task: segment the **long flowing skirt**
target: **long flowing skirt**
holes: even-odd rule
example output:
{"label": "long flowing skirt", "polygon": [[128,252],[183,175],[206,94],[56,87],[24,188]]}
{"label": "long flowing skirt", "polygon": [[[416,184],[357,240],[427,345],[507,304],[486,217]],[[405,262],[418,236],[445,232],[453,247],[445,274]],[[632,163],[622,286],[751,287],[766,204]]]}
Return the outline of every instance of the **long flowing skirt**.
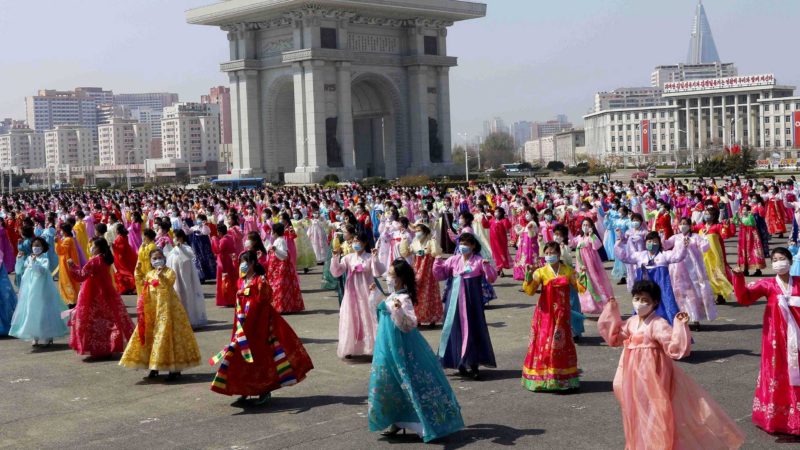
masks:
{"label": "long flowing skirt", "polygon": [[273,293],[272,300],[273,307],[280,313],[292,313],[304,311],[305,309],[303,298],[297,273],[291,265],[289,259],[281,260],[273,254],[270,254],[267,266],[267,277]]}
{"label": "long flowing skirt", "polygon": [[[18,303],[13,316],[9,335],[22,339],[31,340],[35,339],[45,340],[63,337],[69,333],[65,320],[60,316],[67,308],[49,273],[39,273],[40,267],[27,268],[19,294]],[[35,270],[37,273],[28,273]]]}
{"label": "long flowing skirt", "polygon": [[418,324],[426,324],[441,323],[443,318],[443,307],[439,285],[433,275],[433,268],[434,258],[430,255],[416,258],[414,264],[417,292],[417,303],[415,306],[415,311],[417,318]]}
{"label": "long flowing skirt", "polygon": [[758,232],[757,227],[740,226],[738,238],[738,264],[746,270],[757,270],[766,268],[765,256]]}
{"label": "long flowing skirt", "polygon": [[11,325],[14,312],[17,306],[17,296],[10,281],[4,265],[0,266],[0,336],[4,336],[8,335]]}
{"label": "long flowing skirt", "polygon": [[664,266],[656,266],[658,267],[648,268],[642,271],[642,268],[637,269],[636,280],[639,281],[646,279],[652,281],[658,285],[661,291],[661,301],[655,311],[656,314],[666,320],[672,325],[675,316],[681,311],[675,298],[668,267]]}
{"label": "long flowing skirt", "polygon": [[[94,295],[80,295],[70,323],[71,331],[69,345],[80,355],[105,356],[124,351],[127,343],[133,333],[134,327],[121,298],[116,291],[101,292]],[[92,283],[91,279],[84,283]]]}
{"label": "long flowing skirt", "polygon": [[195,255],[195,265],[198,269],[198,273],[201,283],[216,278],[216,259],[212,251],[210,237],[197,233],[195,233],[190,236],[191,242],[191,246]]}
{"label": "long flowing skirt", "polygon": [[577,290],[571,287],[570,292],[571,321],[572,335],[578,337],[584,333],[585,329],[584,325],[585,317],[582,313],[580,301]]}
{"label": "long flowing skirt", "polygon": [[786,219],[785,212],[781,204],[775,199],[770,199],[766,204],[766,220],[768,232],[771,234],[781,234],[786,232]]}
{"label": "long flowing skirt", "polygon": [[536,268],[541,267],[541,262],[539,256],[538,236],[532,237],[528,236],[527,232],[523,232],[519,240],[519,244],[516,252],[513,273],[513,278],[518,281],[524,280],[527,265],[532,265]]}
{"label": "long flowing skirt", "polygon": [[585,247],[577,251],[578,259],[577,270],[584,266],[586,270],[585,274],[580,275],[582,283],[587,288],[583,293],[579,294],[583,314],[597,314],[601,313],[604,306],[610,298],[614,296],[613,290],[598,253],[591,248]]}
{"label": "long flowing skirt", "polygon": [[[466,330],[462,329],[460,317],[462,313],[460,304],[454,305],[455,313],[451,330],[444,347],[439,349],[439,355],[444,367],[453,369],[476,367],[480,365],[487,367],[496,367],[495,357],[485,317],[483,301],[483,276],[463,279],[460,296],[464,296],[465,309],[463,312],[466,316]],[[448,311],[452,302],[459,299],[451,299],[454,278],[449,278],[444,294],[445,304],[445,311]]]}
{"label": "long flowing skirt", "polygon": [[380,431],[394,424],[414,430],[427,442],[452,434],[464,427],[459,404],[442,369],[436,356],[432,351],[427,342],[416,328],[405,334],[397,329],[385,309],[379,312],[380,316],[379,325],[369,384],[368,413],[370,431]]}
{"label": "long flowing skirt", "polygon": [[531,323],[531,330],[528,352],[523,365],[522,384],[526,389],[533,391],[555,391],[579,388],[579,370],[577,366],[577,355],[572,336],[571,326],[570,287],[568,280],[562,276],[552,280],[542,288],[542,293],[534,312]]}
{"label": "long flowing skirt", "polygon": [[727,274],[730,269],[725,261],[725,252],[720,242],[718,235],[714,234],[706,235],[710,246],[709,250],[703,254],[703,259],[712,289],[715,295],[721,296],[726,299],[730,298],[733,293],[733,287]]}

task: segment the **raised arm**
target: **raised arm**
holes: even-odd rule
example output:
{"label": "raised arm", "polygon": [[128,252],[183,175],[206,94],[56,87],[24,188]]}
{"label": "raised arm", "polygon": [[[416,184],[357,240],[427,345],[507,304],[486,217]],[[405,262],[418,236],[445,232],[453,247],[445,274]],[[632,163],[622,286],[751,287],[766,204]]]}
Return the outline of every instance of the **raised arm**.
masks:
{"label": "raised arm", "polygon": [[342,276],[346,272],[347,268],[346,264],[340,254],[333,254],[331,257],[330,271],[333,276],[338,278]]}
{"label": "raised arm", "polygon": [[736,298],[738,303],[746,306],[750,306],[760,299],[769,295],[769,279],[762,279],[748,284],[746,283],[744,274],[740,271],[734,269],[734,274],[733,285]]}
{"label": "raised arm", "polygon": [[665,353],[671,358],[677,360],[685,357],[689,355],[691,350],[691,338],[688,326],[688,318],[686,321],[679,319],[680,313],[674,321],[674,325],[670,327],[667,321],[662,319],[656,319],[652,325],[652,335],[661,345]]}
{"label": "raised arm", "polygon": [[541,274],[539,270],[533,271],[527,271],[525,275],[525,279],[523,283],[523,290],[528,296],[533,296],[538,288],[541,284]]}
{"label": "raised arm", "polygon": [[598,331],[609,346],[614,347],[620,347],[628,337],[628,335],[625,329],[625,324],[622,320],[618,304],[615,300],[610,300],[605,306],[598,320]]}
{"label": "raised arm", "polygon": [[407,333],[417,327],[417,320],[413,304],[409,296],[404,294],[397,295],[391,300],[387,304],[390,310],[390,315],[393,322],[403,333]]}
{"label": "raised arm", "polygon": [[441,281],[446,280],[452,276],[452,268],[448,261],[441,258],[437,258],[434,262],[433,268],[433,272],[434,276],[437,281]]}

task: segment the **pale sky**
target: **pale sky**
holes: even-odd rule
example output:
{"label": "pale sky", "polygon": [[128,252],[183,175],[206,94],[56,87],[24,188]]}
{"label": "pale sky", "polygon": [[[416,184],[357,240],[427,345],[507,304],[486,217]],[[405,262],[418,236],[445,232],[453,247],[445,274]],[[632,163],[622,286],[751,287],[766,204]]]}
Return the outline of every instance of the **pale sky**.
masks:
{"label": "pale sky", "polygon": [[[488,0],[487,18],[456,24],[449,32],[448,53],[459,58],[459,66],[451,71],[452,129],[455,143],[457,132],[481,133],[483,121],[497,115],[509,123],[519,120],[544,120],[563,112],[577,124],[593,103],[593,92],[619,87],[648,85],[653,66],[685,61],[696,0]],[[78,86],[100,86],[118,93],[163,91],[179,93],[182,101],[195,101],[212,86],[228,83],[218,64],[228,57],[225,33],[216,28],[185,24],[185,10],[214,2],[210,0],[0,0],[0,40],[3,44],[0,71],[0,117],[25,118],[24,97],[41,88],[68,90]],[[800,13],[800,0],[704,0],[704,4],[722,61],[736,63],[741,74],[774,73],[781,84],[800,85],[800,61],[796,56],[796,23]]]}

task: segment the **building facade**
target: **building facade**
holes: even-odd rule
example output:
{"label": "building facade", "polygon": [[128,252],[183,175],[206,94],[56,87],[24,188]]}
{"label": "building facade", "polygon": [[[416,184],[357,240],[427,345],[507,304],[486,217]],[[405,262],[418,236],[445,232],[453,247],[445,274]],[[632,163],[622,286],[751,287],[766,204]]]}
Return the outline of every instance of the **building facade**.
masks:
{"label": "building facade", "polygon": [[143,164],[145,158],[150,156],[151,135],[149,124],[130,119],[113,118],[109,124],[105,124],[98,127],[99,141],[99,162],[100,166],[111,165]]}
{"label": "building facade", "polygon": [[581,155],[586,155],[585,136],[584,130],[580,129],[574,129],[563,131],[550,135],[531,140],[526,142],[524,152],[524,161],[533,164],[546,165],[553,161],[558,161],[563,163],[568,166],[575,165],[583,159]]}
{"label": "building facade", "polygon": [[129,93],[127,94],[118,94],[113,96],[113,105],[125,106],[131,109],[138,108],[150,108],[153,110],[161,111],[163,108],[171,106],[179,102],[179,95],[175,93]]}
{"label": "building facade", "polygon": [[620,88],[610,91],[596,93],[594,111],[600,111],[612,109],[650,107],[662,105],[665,101],[662,97],[662,89],[657,87],[628,87],[626,88]]}
{"label": "building facade", "polygon": [[651,75],[651,86],[655,88],[663,89],[664,85],[668,83],[704,79],[722,78],[738,76],[738,70],[733,63],[727,63],[714,62],[702,64],[686,64],[664,65],[656,66]]}
{"label": "building facade", "polygon": [[97,157],[94,149],[92,131],[88,128],[76,125],[58,125],[52,130],[44,131],[44,137],[45,159],[47,167],[52,167],[59,168],[63,166],[93,166],[97,164]]}
{"label": "building facade", "polygon": [[203,163],[209,161],[218,161],[220,135],[219,108],[216,104],[180,103],[166,108],[165,107],[161,125],[162,135],[162,158],[192,163]]}
{"label": "building facade", "polygon": [[220,144],[232,144],[232,138],[231,109],[230,88],[223,86],[211,87],[209,94],[201,96],[201,103],[206,104],[215,104],[219,106],[220,128]]}
{"label": "building facade", "polygon": [[333,1],[266,0],[246,2],[219,2],[187,12],[188,23],[218,26],[228,33],[230,61],[222,64],[222,70],[229,75],[232,107],[233,177],[264,176],[270,179],[298,183],[318,182],[327,174],[335,174],[343,179],[359,179],[366,176],[396,177],[408,174],[443,174],[456,172],[451,157],[449,71],[458,61],[447,53],[447,29],[456,21],[484,17],[487,8],[483,4],[452,0]]}
{"label": "building facade", "polygon": [[511,134],[514,140],[514,145],[517,150],[524,149],[525,143],[529,141],[532,136],[532,132],[533,122],[527,121],[519,121],[511,124]]}
{"label": "building facade", "polygon": [[764,74],[665,84],[664,94],[667,104],[656,108],[639,108],[598,112],[584,117],[588,149],[614,165],[631,165],[653,162],[660,164],[687,164],[693,156],[695,160],[703,159],[734,145],[746,146],[754,150],[759,157],[768,158],[775,154],[783,158],[798,158],[800,145],[800,98],[794,95],[795,87],[779,85],[772,74]]}
{"label": "building facade", "polygon": [[562,131],[568,130],[573,128],[573,126],[565,115],[558,115],[556,119],[543,122],[534,122],[532,128],[532,134],[531,138],[535,140],[539,138],[553,135]]}
{"label": "building facade", "polygon": [[14,122],[4,133],[0,134],[0,167],[7,168],[25,169],[45,166],[44,143],[43,134],[35,132],[22,122]]}
{"label": "building facade", "polygon": [[[100,92],[88,91],[84,88],[71,91],[39,90],[37,95],[26,97],[26,106],[27,122],[30,127],[37,131],[51,130],[60,125],[78,125],[94,131],[96,137],[97,115],[97,99],[102,97]],[[94,96],[90,96],[88,92],[93,92]]]}

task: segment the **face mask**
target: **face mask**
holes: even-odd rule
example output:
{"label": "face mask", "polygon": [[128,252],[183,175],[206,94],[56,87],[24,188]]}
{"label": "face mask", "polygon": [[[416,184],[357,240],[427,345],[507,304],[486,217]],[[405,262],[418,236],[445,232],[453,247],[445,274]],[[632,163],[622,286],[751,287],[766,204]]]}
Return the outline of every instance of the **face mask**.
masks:
{"label": "face mask", "polygon": [[564,240],[561,235],[557,235],[554,237],[554,241],[560,244],[561,244],[565,241]]}
{"label": "face mask", "polygon": [[582,230],[584,234],[591,234],[593,230],[592,229],[592,228],[588,226],[584,226],[583,228],[582,226]]}
{"label": "face mask", "polygon": [[789,261],[785,260],[780,260],[772,263],[772,268],[777,274],[782,275],[788,273],[790,269],[790,265]]}
{"label": "face mask", "polygon": [[526,214],[525,217],[526,220],[529,221],[533,219],[531,218],[533,218],[531,214]]}
{"label": "face mask", "polygon": [[391,292],[395,290],[396,279],[395,275],[387,274],[386,283],[387,281],[387,286]]}
{"label": "face mask", "polygon": [[458,249],[460,254],[465,255],[471,254],[472,250],[469,246],[465,245],[462,244],[461,246],[460,244]]}
{"label": "face mask", "polygon": [[653,242],[648,242],[646,245],[647,250],[652,253],[654,253],[658,251],[661,245]]}
{"label": "face mask", "polygon": [[362,244],[358,243],[354,243],[356,244],[353,244],[353,250],[357,252],[361,252],[363,249],[363,248]]}
{"label": "face mask", "polygon": [[680,225],[679,228],[680,232],[684,234],[689,233],[691,229],[692,228],[688,225]]}
{"label": "face mask", "polygon": [[631,227],[634,229],[639,229],[641,225],[641,222],[637,221],[633,221],[632,223],[631,221]]}
{"label": "face mask", "polygon": [[152,267],[156,269],[163,267],[165,264],[165,260],[161,258],[155,258],[157,259],[152,259],[151,262]]}
{"label": "face mask", "polygon": [[501,214],[500,213],[496,213],[495,216],[495,218],[499,219],[501,218]]}
{"label": "face mask", "polygon": [[293,215],[294,220],[300,220],[301,216],[297,214]]}
{"label": "face mask", "polygon": [[241,275],[242,274],[246,274],[249,270],[249,264],[246,262],[242,262],[239,267]]}
{"label": "face mask", "polygon": [[548,214],[548,215],[545,216],[546,221],[551,221],[555,218],[553,216]]}
{"label": "face mask", "polygon": [[557,263],[559,260],[560,259],[558,255],[545,255],[545,260],[547,264],[552,264],[550,265]]}
{"label": "face mask", "polygon": [[416,232],[415,235],[416,238],[420,240],[424,238],[424,236],[425,236],[423,232]]}
{"label": "face mask", "polygon": [[37,247],[32,247],[32,253],[37,256],[41,254],[43,250],[43,248],[39,246],[35,246]]}
{"label": "face mask", "polygon": [[709,215],[704,215],[703,217],[703,221],[706,222],[710,222],[711,220],[711,216]]}
{"label": "face mask", "polygon": [[648,314],[653,310],[653,306],[647,303],[636,301],[632,301],[633,308],[637,315],[644,316]]}

